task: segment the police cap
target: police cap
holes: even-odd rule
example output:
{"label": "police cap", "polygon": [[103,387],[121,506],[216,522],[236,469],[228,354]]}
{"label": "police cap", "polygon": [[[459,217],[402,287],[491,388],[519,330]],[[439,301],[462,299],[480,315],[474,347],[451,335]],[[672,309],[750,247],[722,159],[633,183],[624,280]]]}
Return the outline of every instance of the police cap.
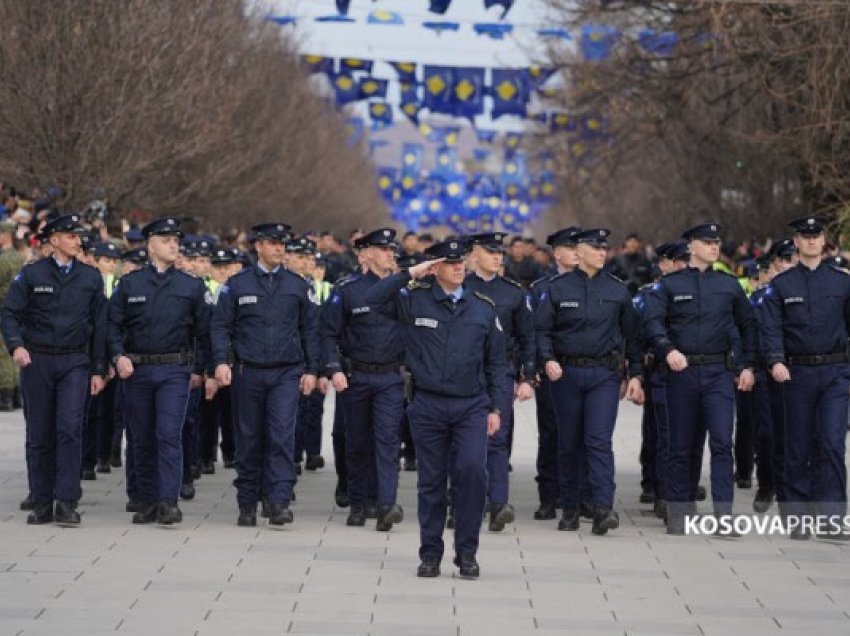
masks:
{"label": "police cap", "polygon": [[73,233],[80,234],[86,230],[80,222],[80,216],[74,213],[59,216],[53,219],[46,224],[41,231],[42,236],[46,238],[50,237],[53,233]]}
{"label": "police cap", "polygon": [[312,255],[316,253],[316,243],[309,239],[302,236],[292,240],[286,244],[286,251],[292,253],[296,253]]}
{"label": "police cap", "polygon": [[611,232],[609,229],[603,228],[596,228],[581,231],[574,236],[575,242],[589,244],[595,247],[608,247],[608,237]]}
{"label": "police cap", "polygon": [[251,231],[251,242],[260,239],[282,242],[285,243],[292,237],[290,231],[292,227],[284,223],[270,222],[272,223],[264,223],[252,226]]}
{"label": "police cap", "polygon": [[434,259],[443,258],[446,262],[453,263],[462,262],[464,259],[468,250],[468,243],[463,240],[456,239],[447,241],[438,242],[427,248],[424,253],[427,259]]}
{"label": "police cap", "polygon": [[492,233],[481,233],[472,235],[466,238],[473,245],[478,245],[491,252],[505,252],[505,247],[503,241],[507,235],[506,233],[498,232]]}
{"label": "police cap", "polygon": [[364,235],[354,241],[354,247],[359,248],[364,248],[374,246],[384,246],[395,247],[396,230],[389,228],[382,228]]}
{"label": "police cap", "polygon": [[117,259],[121,258],[121,253],[116,245],[110,242],[103,242],[96,245],[93,250],[93,254],[95,258],[99,258],[103,257]]}
{"label": "police cap", "polygon": [[786,238],[774,242],[771,246],[767,254],[770,259],[783,258],[788,258],[792,256],[796,253],[796,248],[794,245],[793,239]]}
{"label": "police cap", "polygon": [[182,238],[184,234],[182,230],[180,220],[173,217],[163,217],[154,220],[142,228],[141,232],[145,239],[147,239],[154,235],[175,235]]}
{"label": "police cap", "polygon": [[583,230],[576,226],[570,226],[559,230],[547,237],[546,242],[550,247],[565,246],[572,246],[576,245],[575,236]]}
{"label": "police cap", "polygon": [[146,248],[134,248],[136,249],[127,250],[121,253],[121,260],[138,265],[144,265],[148,260],[148,254]]}
{"label": "police cap", "polygon": [[795,219],[789,223],[789,227],[793,228],[796,234],[813,236],[823,233],[826,223],[821,217],[815,216],[808,216]]}
{"label": "police cap", "polygon": [[681,237],[686,240],[716,241],[720,241],[720,233],[722,229],[719,224],[712,222],[706,222],[694,226],[682,232]]}

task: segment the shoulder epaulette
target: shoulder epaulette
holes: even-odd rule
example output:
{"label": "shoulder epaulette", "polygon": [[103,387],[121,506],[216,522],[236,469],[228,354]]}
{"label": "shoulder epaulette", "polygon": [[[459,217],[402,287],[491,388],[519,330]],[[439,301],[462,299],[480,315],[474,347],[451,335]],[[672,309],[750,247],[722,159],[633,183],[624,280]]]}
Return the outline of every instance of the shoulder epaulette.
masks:
{"label": "shoulder epaulette", "polygon": [[850,275],[850,271],[847,270],[836,265],[832,265],[831,268],[834,270],[846,275]]}
{"label": "shoulder epaulette", "polygon": [[337,281],[334,285],[337,289],[345,286],[355,281],[360,279],[360,274],[354,273],[344,277]]}
{"label": "shoulder epaulette", "polygon": [[473,294],[473,295],[487,302],[494,307],[496,306],[494,301],[488,296],[487,295],[477,291],[476,290]]}
{"label": "shoulder epaulette", "polygon": [[511,278],[502,275],[501,279],[521,289],[524,289],[523,285],[519,282]]}
{"label": "shoulder epaulette", "polygon": [[617,276],[610,272],[606,271],[606,274],[611,278],[619,283],[624,284],[625,286],[626,282],[625,281]]}
{"label": "shoulder epaulette", "polygon": [[530,287],[533,288],[539,284],[548,280],[549,280],[549,276],[545,275],[544,276],[539,278],[535,280],[531,283]]}
{"label": "shoulder epaulette", "polygon": [[417,280],[412,280],[407,284],[407,289],[411,290],[422,289],[430,289],[432,284]]}

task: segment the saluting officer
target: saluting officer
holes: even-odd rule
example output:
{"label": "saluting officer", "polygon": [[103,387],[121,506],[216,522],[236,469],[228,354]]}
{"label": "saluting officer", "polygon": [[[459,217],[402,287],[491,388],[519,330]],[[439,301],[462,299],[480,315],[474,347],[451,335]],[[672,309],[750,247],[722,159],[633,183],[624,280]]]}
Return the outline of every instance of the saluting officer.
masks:
{"label": "saluting officer", "polygon": [[[587,229],[576,235],[578,266],[573,271],[553,278],[540,298],[535,318],[539,357],[551,382],[551,393],[558,422],[559,476],[563,512],[559,527],[562,531],[579,529],[580,473],[582,453],[586,456],[587,476],[593,499],[593,533],[600,535],[619,526],[619,518],[613,509],[614,493],[614,463],[612,440],[620,396],[638,403],[643,402],[642,379],[642,353],[638,319],[627,284],[604,270],[609,229]],[[624,356],[628,364],[628,383],[623,380]]]}
{"label": "saluting officer", "polygon": [[153,220],[141,230],[147,241],[148,265],[132,273],[123,275],[110,300],[109,309],[108,344],[117,373],[123,381],[123,408],[132,436],[137,501],[130,501],[137,510],[132,523],[143,524],[156,522],[166,525],[182,522],[182,513],[177,505],[183,473],[182,427],[191,385],[200,387],[205,362],[209,355],[209,311],[205,301],[205,288],[201,279],[173,267],[179,253],[179,240],[183,233],[178,219],[167,217]]}
{"label": "saluting officer", "polygon": [[[296,477],[294,459],[295,430],[300,391],[307,396],[315,388],[319,366],[316,306],[310,298],[310,287],[304,278],[282,267],[284,245],[291,236],[288,225],[281,223],[265,223],[251,227],[258,259],[255,265],[236,274],[221,289],[212,322],[212,366],[219,386],[229,386],[233,380],[232,397],[236,412],[236,484],[239,509],[237,524],[241,526],[256,526],[256,509],[261,496],[267,498],[270,525],[282,525],[294,521],[290,506]],[[234,356],[233,372],[227,361],[232,349]]]}
{"label": "saluting officer", "polygon": [[[419,577],[439,577],[444,547],[442,536],[447,516],[447,478],[451,478],[455,519],[455,564],[463,578],[477,578],[480,572],[476,557],[485,504],[487,477],[487,439],[498,431],[500,423],[499,405],[504,403],[506,359],[504,338],[493,301],[482,294],[470,290],[464,285],[466,242],[454,240],[434,244],[424,252],[430,260],[388,277],[371,287],[365,299],[368,306],[381,306],[395,296],[397,316],[404,328],[405,362],[412,374],[415,391],[408,413],[417,451],[418,471],[418,513],[420,528]],[[430,274],[434,275],[433,283],[407,283]]]}
{"label": "saluting officer", "polygon": [[513,426],[513,399],[524,401],[533,397],[533,385],[536,372],[536,347],[531,299],[519,283],[499,275],[504,259],[504,233],[486,233],[469,236],[472,247],[473,270],[465,279],[465,285],[471,292],[479,292],[493,300],[505,335],[507,354],[507,374],[505,378],[504,402],[498,406],[501,412],[499,431],[488,439],[488,497],[490,508],[489,531],[502,531],[505,525],[514,521],[514,509],[509,503],[509,466],[510,442]]}
{"label": "saluting officer", "polygon": [[[785,385],[785,464],[784,468],[785,512],[793,516],[816,514],[839,517],[838,525],[827,529],[827,535],[846,539],[843,517],[846,513],[846,488],[845,445],[850,387],[850,365],[848,361],[848,335],[850,331],[850,275],[824,260],[824,220],[811,216],[793,221],[794,241],[800,259],[797,265],[775,276],[765,294],[763,304],[761,349],[774,381]],[[811,535],[810,528],[799,527],[792,532],[792,539],[808,539]]]}
{"label": "saluting officer", "polygon": [[5,342],[15,364],[20,367],[26,419],[30,487],[34,506],[26,521],[30,524],[42,524],[54,521],[59,524],[75,525],[81,522],[75,507],[80,497],[81,441],[87,394],[97,395],[103,388],[105,371],[105,300],[102,278],[96,269],[75,260],[80,251],[80,233],[83,229],[76,214],[67,214],[50,221],[41,232],[52,248],[52,255],[24,267],[11,284],[2,307],[1,326]]}
{"label": "saluting officer", "polygon": [[355,245],[367,269],[363,274],[354,274],[340,281],[323,311],[321,333],[325,372],[330,378],[335,390],[340,393],[345,415],[350,513],[346,523],[350,526],[365,526],[366,509],[370,501],[370,474],[375,472],[377,491],[377,531],[387,531],[403,520],[403,509],[397,504],[399,435],[404,403],[404,382],[401,373],[404,357],[400,324],[386,315],[392,310],[370,305],[364,298],[371,288],[395,270],[395,230],[384,228],[372,232],[356,240]]}
{"label": "saluting officer", "polygon": [[[751,390],[753,385],[754,346],[755,326],[748,300],[736,278],[712,268],[719,255],[720,226],[715,223],[704,223],[688,229],[681,236],[689,242],[690,261],[688,268],[668,274],[655,283],[646,297],[645,335],[659,363],[664,363],[669,371],[664,378],[669,419],[669,452],[667,476],[667,533],[684,534],[684,514],[695,509],[696,489],[694,458],[704,443],[706,428],[710,437],[712,493],[715,515],[730,515],[732,510],[734,484],[733,479],[732,440],[734,417],[734,389]],[[734,359],[733,351],[737,341],[741,344],[742,360]]]}

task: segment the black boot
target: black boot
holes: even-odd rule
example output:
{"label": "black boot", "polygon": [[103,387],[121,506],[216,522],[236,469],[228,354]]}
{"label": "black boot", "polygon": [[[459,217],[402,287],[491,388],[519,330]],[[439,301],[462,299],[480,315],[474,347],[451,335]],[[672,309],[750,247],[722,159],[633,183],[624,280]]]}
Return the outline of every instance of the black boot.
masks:
{"label": "black boot", "polygon": [[81,480],[85,480],[90,481],[96,480],[96,475],[94,467],[88,466],[84,466],[81,471]]}
{"label": "black boot", "polygon": [[158,504],[157,511],[157,522],[162,525],[172,525],[182,522],[182,513],[177,505],[177,501],[162,501]]}
{"label": "black boot", "polygon": [[215,474],[215,464],[213,460],[209,462],[204,462],[201,467],[201,472],[208,475]]}
{"label": "black boot", "polygon": [[619,518],[617,513],[607,508],[597,507],[594,514],[592,529],[592,533],[596,535],[605,535],[609,530],[619,528]]}
{"label": "black boot", "polygon": [[374,502],[368,502],[364,507],[364,513],[367,519],[377,519],[378,513],[377,504]]}
{"label": "black boot", "polygon": [[111,474],[111,468],[109,460],[98,460],[96,468],[96,473],[107,474]]}
{"label": "black boot", "polygon": [[111,467],[118,468],[122,467],[121,447],[117,448],[113,448],[110,454],[109,462]]}
{"label": "black boot", "polygon": [[150,524],[157,521],[157,503],[141,502],[135,502],[138,506],[137,512],[132,516],[132,524]]}
{"label": "black boot", "polygon": [[439,560],[433,559],[423,559],[418,567],[417,576],[423,578],[434,578],[440,576],[440,564]]}
{"label": "black boot", "polygon": [[480,575],[480,568],[474,556],[470,555],[457,555],[454,559],[454,563],[459,569],[460,578],[471,579],[477,579]]}
{"label": "black boot", "polygon": [[390,506],[378,506],[378,515],[376,525],[376,530],[384,532],[389,531],[395,523],[401,523],[403,520],[403,509],[397,503]]}
{"label": "black boot", "polygon": [[309,471],[314,471],[323,468],[325,464],[324,458],[320,455],[307,455],[305,463],[305,469]]}
{"label": "black boot", "polygon": [[649,486],[641,488],[643,489],[639,497],[639,502],[643,504],[652,503],[655,501],[655,493],[653,488]]}
{"label": "black boot", "polygon": [[753,503],[753,508],[756,513],[764,513],[768,511],[772,505],[775,494],[773,490],[768,488],[764,489],[758,487]]}
{"label": "black boot", "polygon": [[565,508],[562,513],[562,517],[558,524],[558,530],[565,531],[578,531],[580,524],[580,514],[577,508]]}
{"label": "black boot", "polygon": [[490,512],[489,531],[500,532],[504,529],[506,525],[513,522],[515,518],[514,508],[509,504],[494,504],[491,508]]}
{"label": "black boot", "polygon": [[696,491],[696,498],[695,496],[696,501],[704,501],[707,497],[707,492],[705,487],[701,485],[698,485]]}
{"label": "black boot", "polygon": [[0,389],[0,411],[5,412],[10,412],[15,410],[13,402],[13,389]]}
{"label": "black boot", "polygon": [[53,502],[34,505],[32,512],[31,511],[27,518],[27,524],[32,525],[41,525],[53,522],[54,518],[53,507]]}
{"label": "black boot", "polygon": [[254,505],[240,506],[240,512],[237,521],[237,526],[248,527],[255,527],[257,524],[257,507],[255,503]]}
{"label": "black boot", "polygon": [[34,505],[31,493],[28,493],[25,499],[20,502],[19,507],[21,511],[31,511],[34,509]]}
{"label": "black boot", "polygon": [[349,498],[347,492],[347,488],[343,487],[338,480],[335,490],[335,495],[334,493],[336,507],[345,508],[349,506]]}
{"label": "black boot", "polygon": [[365,526],[366,518],[364,507],[360,505],[352,505],[350,511],[349,515],[346,521],[346,525],[352,527],[360,527]]}
{"label": "black boot", "polygon": [[81,519],[79,514],[75,509],[75,502],[57,501],[55,505],[54,522],[60,525],[69,526],[75,526],[80,524]]}
{"label": "black boot", "polygon": [[404,471],[412,472],[417,470],[417,462],[415,458],[411,458],[405,457],[402,462],[402,466]]}
{"label": "black boot", "polygon": [[272,503],[269,508],[269,524],[280,526],[287,524],[293,523],[294,519],[294,516],[291,510],[283,504],[276,503]]}
{"label": "black boot", "polygon": [[195,488],[192,482],[181,484],[179,495],[181,499],[186,500],[192,500],[195,496]]}
{"label": "black boot", "polygon": [[534,520],[551,520],[556,518],[556,502],[541,502],[539,508],[534,513]]}
{"label": "black boot", "polygon": [[21,391],[19,386],[16,386],[13,390],[12,395],[13,407],[16,409],[21,409],[23,404],[22,399]]}

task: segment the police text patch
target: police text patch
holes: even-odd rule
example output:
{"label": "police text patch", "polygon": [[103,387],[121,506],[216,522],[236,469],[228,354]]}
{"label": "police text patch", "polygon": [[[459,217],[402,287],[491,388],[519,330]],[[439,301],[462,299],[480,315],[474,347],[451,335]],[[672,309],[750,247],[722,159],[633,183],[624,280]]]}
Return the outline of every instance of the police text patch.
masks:
{"label": "police text patch", "polygon": [[564,301],[559,304],[560,309],[561,308],[578,308],[581,304],[577,301]]}
{"label": "police text patch", "polygon": [[370,307],[366,306],[367,307],[361,307],[353,308],[351,312],[353,314],[351,315],[356,315],[368,313],[370,312]]}
{"label": "police text patch", "polygon": [[258,302],[257,296],[253,295],[248,296],[243,296],[239,297],[238,301],[238,305],[255,304]]}
{"label": "police text patch", "polygon": [[51,286],[37,286],[33,288],[33,293],[50,293],[50,294],[54,293],[54,288]]}
{"label": "police text patch", "polygon": [[676,302],[680,302],[689,301],[693,300],[693,296],[688,294],[684,294],[682,295],[678,295],[674,296],[673,301]]}
{"label": "police text patch", "polygon": [[789,297],[784,299],[784,304],[788,305],[789,304],[794,304],[803,303],[805,298],[797,296],[795,297]]}
{"label": "police text patch", "polygon": [[438,321],[434,319],[426,318],[415,318],[415,326],[419,327],[420,326],[435,329],[438,327]]}
{"label": "police text patch", "polygon": [[132,297],[128,297],[128,303],[141,303],[146,302],[146,296],[130,296]]}

